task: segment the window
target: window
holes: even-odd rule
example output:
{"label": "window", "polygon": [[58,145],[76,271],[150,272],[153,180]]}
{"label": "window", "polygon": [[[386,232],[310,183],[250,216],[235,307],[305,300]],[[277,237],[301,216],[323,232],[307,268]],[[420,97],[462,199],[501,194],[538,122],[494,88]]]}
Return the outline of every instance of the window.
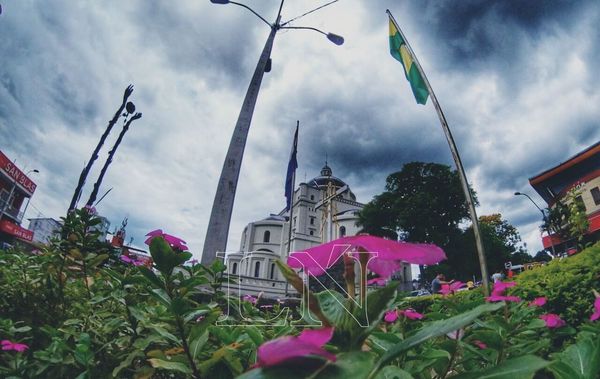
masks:
{"label": "window", "polygon": [[594,187],[596,188],[592,188],[590,192],[594,201],[595,205],[600,205],[600,191],[599,187]]}
{"label": "window", "polygon": [[271,264],[270,275],[270,279],[274,279],[275,275],[275,263],[273,263]]}
{"label": "window", "polygon": [[314,225],[315,223],[315,217],[310,217],[310,225]]}
{"label": "window", "polygon": [[231,274],[232,272],[232,274],[236,274],[237,272],[237,264],[235,261],[232,266]]}
{"label": "window", "polygon": [[345,237],[346,233],[346,229],[345,226],[341,226],[339,230],[339,233],[340,237]]}
{"label": "window", "polygon": [[310,195],[310,200],[314,200],[314,195]]}
{"label": "window", "polygon": [[295,216],[293,219],[293,226],[296,226],[296,222],[297,218]]}
{"label": "window", "polygon": [[259,277],[260,269],[260,262],[256,262],[255,264],[254,277]]}
{"label": "window", "polygon": [[312,237],[314,235],[314,231],[312,230],[311,229],[309,233]]}
{"label": "window", "polygon": [[270,242],[270,230],[269,232],[268,230],[264,232],[263,238],[263,242],[267,243]]}
{"label": "window", "polygon": [[585,212],[587,209],[583,200],[581,196],[577,196],[575,199],[575,201],[578,207],[581,211]]}

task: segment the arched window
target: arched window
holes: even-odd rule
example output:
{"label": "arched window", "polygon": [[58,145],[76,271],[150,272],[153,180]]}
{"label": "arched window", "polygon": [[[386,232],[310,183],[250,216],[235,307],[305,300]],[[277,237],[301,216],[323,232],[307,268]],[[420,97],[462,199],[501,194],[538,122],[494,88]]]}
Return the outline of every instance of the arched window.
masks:
{"label": "arched window", "polygon": [[263,238],[263,242],[267,243],[270,242],[270,230],[269,232],[268,230],[264,232]]}
{"label": "arched window", "polygon": [[254,277],[259,277],[260,269],[260,262],[256,262],[255,264]]}
{"label": "arched window", "polygon": [[275,265],[276,267],[275,263],[273,263],[271,264],[270,275],[270,279],[272,279],[273,280],[275,276]]}
{"label": "arched window", "polygon": [[237,272],[237,264],[235,261],[232,266],[231,272],[232,274],[236,274]]}
{"label": "arched window", "polygon": [[339,233],[340,237],[344,237],[346,234],[346,230],[345,226],[341,226],[339,230]]}

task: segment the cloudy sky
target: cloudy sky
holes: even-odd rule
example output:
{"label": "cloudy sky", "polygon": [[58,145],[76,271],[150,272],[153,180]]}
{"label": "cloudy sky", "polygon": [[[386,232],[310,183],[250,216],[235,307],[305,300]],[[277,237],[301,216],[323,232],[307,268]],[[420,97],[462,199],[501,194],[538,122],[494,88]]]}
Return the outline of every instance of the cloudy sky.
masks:
{"label": "cloudy sky", "polygon": [[[279,31],[275,40],[272,71],[265,75],[253,119],[239,181],[228,247],[237,251],[244,224],[279,211],[284,205],[283,187],[295,120],[301,120],[298,180],[316,177],[327,155],[334,174],[347,182],[363,203],[382,191],[386,176],[411,161],[429,161],[454,165],[432,103],[417,106],[399,63],[389,55],[386,7],[390,9],[408,38],[432,84],[454,134],[469,180],[479,195],[479,214],[500,213],[518,229],[532,254],[541,248],[538,225],[542,216],[526,198],[512,195],[516,190],[528,193],[542,206],[543,202],[528,184],[528,178],[555,165],[599,140],[600,98],[598,63],[600,59],[600,3],[593,1],[472,1],[376,1],[343,0],[293,22],[292,26],[310,26],[345,36],[345,45],[336,47],[320,34],[309,31]],[[24,170],[39,169],[33,178],[39,185],[25,217],[59,217],[64,215],[83,166],[122,99],[123,90],[130,82],[136,87],[131,99],[144,116],[133,124],[120,147],[99,193],[113,188],[97,209],[111,221],[111,230],[128,216],[128,239],[141,246],[146,232],[158,228],[186,239],[196,258],[200,256],[216,186],[227,148],[250,78],[270,29],[247,10],[234,5],[214,5],[206,0],[59,1],[0,0],[0,149]],[[82,198],[86,200],[103,163],[120,130],[121,121],[113,131],[89,177]],[[284,22],[328,1],[287,1],[282,10]],[[280,2],[275,0],[244,1],[269,21],[275,17]]]}

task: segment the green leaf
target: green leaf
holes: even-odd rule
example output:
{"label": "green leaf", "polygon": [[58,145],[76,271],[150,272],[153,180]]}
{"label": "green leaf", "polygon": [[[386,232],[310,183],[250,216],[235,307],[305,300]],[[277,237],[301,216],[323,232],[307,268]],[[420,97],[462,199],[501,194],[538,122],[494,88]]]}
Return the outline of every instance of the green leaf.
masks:
{"label": "green leaf", "polygon": [[176,254],[165,240],[161,237],[156,237],[151,240],[150,247],[150,252],[154,262],[158,270],[164,275],[169,275],[173,272],[174,267],[178,265],[178,260]]}
{"label": "green leaf", "polygon": [[144,354],[142,350],[134,350],[123,360],[121,362],[112,372],[112,377],[117,377],[120,371],[131,366],[132,363],[135,358],[144,356]]}
{"label": "green leaf", "polygon": [[172,299],[170,308],[172,312],[176,315],[181,316],[185,314],[190,308],[190,306],[188,302],[184,299],[180,297],[175,297],[177,298]]}
{"label": "green leaf", "polygon": [[155,288],[149,293],[157,300],[164,305],[169,308],[171,307],[171,300],[165,290],[164,290],[160,288]]}
{"label": "green leaf", "polygon": [[191,340],[189,348],[190,348],[190,354],[192,355],[193,359],[198,359],[199,356],[202,350],[202,349],[208,340],[209,336],[208,330],[207,332],[206,330],[203,334],[196,338],[192,340]]}
{"label": "green leaf", "polygon": [[107,254],[101,254],[97,256],[90,260],[90,262],[88,263],[90,267],[94,268],[99,265],[105,261],[109,258],[109,255]]}
{"label": "green leaf", "polygon": [[328,363],[325,369],[316,376],[316,378],[323,379],[335,379],[339,378],[350,379],[362,379],[367,377],[373,368],[375,357],[372,353],[355,351],[355,352],[342,353],[338,355],[335,363]]}
{"label": "green leaf", "polygon": [[396,366],[384,366],[378,373],[375,379],[414,379],[412,375],[408,372]]}
{"label": "green leaf", "polygon": [[83,332],[80,336],[74,352],[74,356],[77,362],[81,364],[86,367],[90,366],[93,363],[94,355],[93,351],[91,349],[91,343],[89,334]]}
{"label": "green leaf", "polygon": [[545,367],[551,363],[536,356],[530,355],[523,356],[505,361],[499,365],[491,367],[482,371],[470,372],[451,377],[454,379],[525,379],[532,378],[535,372]]}
{"label": "green leaf", "polygon": [[190,375],[194,372],[186,365],[182,363],[178,362],[172,362],[163,360],[156,358],[152,358],[147,361],[155,368],[159,368],[172,371],[177,371],[186,374]]}
{"label": "green leaf", "polygon": [[[354,330],[354,332],[358,331],[358,333],[353,333],[353,340],[352,342],[354,346],[360,346],[376,327],[380,324],[385,312],[390,306],[396,296],[397,282],[392,282],[385,287],[368,293],[366,301],[366,321],[367,326]],[[359,316],[364,319],[365,311],[357,308],[354,316]]]}
{"label": "green leaf", "polygon": [[164,284],[160,278],[152,271],[148,268],[144,266],[138,266],[138,269],[149,282],[156,288],[164,288]]}
{"label": "green leaf", "polygon": [[431,338],[443,335],[463,327],[469,324],[483,313],[490,312],[502,308],[505,303],[491,303],[483,304],[469,311],[447,319],[435,321],[425,325],[425,326],[413,335],[407,338],[395,346],[384,354],[377,363],[377,367],[383,366],[399,356],[405,351]]}
{"label": "green leaf", "polygon": [[548,368],[553,372],[557,379],[591,379],[600,377],[600,340],[592,340],[586,339],[579,342],[575,345],[571,345],[562,352],[554,355],[554,360]]}
{"label": "green leaf", "polygon": [[250,325],[245,328],[245,331],[253,342],[257,347],[261,345],[264,341],[264,337],[263,336],[258,329],[254,326]]}

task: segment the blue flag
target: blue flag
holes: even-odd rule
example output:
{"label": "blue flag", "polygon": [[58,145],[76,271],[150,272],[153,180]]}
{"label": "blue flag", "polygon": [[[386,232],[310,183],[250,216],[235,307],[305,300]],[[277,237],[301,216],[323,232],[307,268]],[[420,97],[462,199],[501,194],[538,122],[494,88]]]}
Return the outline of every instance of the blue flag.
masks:
{"label": "blue flag", "polygon": [[298,168],[297,157],[298,131],[299,127],[299,123],[298,121],[294,137],[292,148],[288,165],[286,177],[285,188],[286,206],[288,210],[291,208],[291,204],[293,195],[294,187],[293,178],[295,171]]}

